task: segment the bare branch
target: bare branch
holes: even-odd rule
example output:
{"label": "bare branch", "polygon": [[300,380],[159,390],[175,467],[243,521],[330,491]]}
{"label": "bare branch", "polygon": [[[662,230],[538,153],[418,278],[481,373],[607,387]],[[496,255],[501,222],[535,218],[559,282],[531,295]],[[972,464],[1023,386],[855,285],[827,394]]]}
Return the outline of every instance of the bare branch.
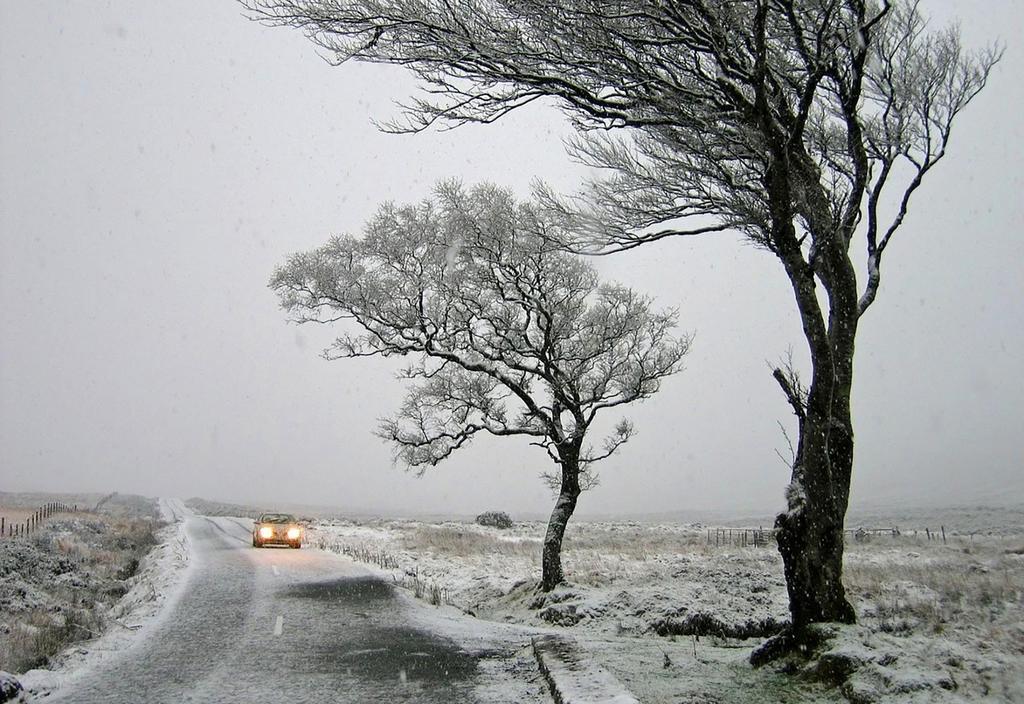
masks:
{"label": "bare branch", "polygon": [[775,453],[787,468],[792,468],[796,463],[797,454],[795,446],[784,424],[780,421],[778,421],[779,428],[787,444],[789,457],[784,456],[778,449],[775,449]]}
{"label": "bare branch", "polygon": [[802,382],[799,373],[794,364],[792,350],[788,350],[786,357],[780,365],[774,368],[772,374],[782,389],[789,403],[798,419],[803,420],[806,416],[808,391]]}

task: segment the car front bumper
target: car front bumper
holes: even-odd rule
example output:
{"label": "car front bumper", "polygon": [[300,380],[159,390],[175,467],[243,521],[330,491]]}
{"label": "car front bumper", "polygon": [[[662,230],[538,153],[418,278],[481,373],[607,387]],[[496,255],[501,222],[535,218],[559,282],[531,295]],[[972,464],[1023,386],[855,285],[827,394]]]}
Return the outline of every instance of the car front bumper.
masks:
{"label": "car front bumper", "polygon": [[266,536],[257,531],[254,535],[254,543],[260,545],[287,545],[292,546],[301,545],[304,537],[301,532],[297,537],[289,537],[286,530],[275,530],[270,536]]}

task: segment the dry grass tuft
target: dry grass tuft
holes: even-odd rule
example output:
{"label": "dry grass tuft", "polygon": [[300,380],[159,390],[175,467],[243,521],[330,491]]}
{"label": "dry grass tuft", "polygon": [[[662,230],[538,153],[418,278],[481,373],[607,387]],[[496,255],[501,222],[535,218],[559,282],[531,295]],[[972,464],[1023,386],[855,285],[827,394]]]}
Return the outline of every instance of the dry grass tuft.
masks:
{"label": "dry grass tuft", "polygon": [[466,557],[478,555],[492,555],[519,556],[539,554],[540,548],[540,538],[521,536],[500,537],[472,527],[443,525],[441,526],[418,526],[403,535],[401,543],[404,549],[416,552],[428,552],[438,555],[453,557]]}
{"label": "dry grass tuft", "polygon": [[866,620],[877,624],[880,630],[899,634],[920,633],[941,633],[951,629],[964,630],[992,627],[1004,621],[1015,621],[1024,610],[1024,564],[1004,548],[999,539],[991,539],[983,543],[922,547],[918,544],[907,544],[910,550],[893,547],[872,559],[859,559],[869,554],[853,551],[844,568],[844,581],[851,594],[859,604]]}
{"label": "dry grass tuft", "polygon": [[[611,555],[633,560],[644,560],[683,553],[705,552],[706,548],[702,532],[687,529],[658,531],[642,525],[569,523],[563,543],[563,554],[567,560],[576,560],[581,563]],[[439,556],[458,557],[469,557],[481,555],[500,555],[514,557],[539,557],[545,528],[543,523],[520,524],[513,530],[495,530],[468,524],[414,525],[401,527],[401,543],[404,549],[414,552],[429,552]]]}
{"label": "dry grass tuft", "polygon": [[566,533],[565,544],[566,551],[592,551],[607,555],[614,555],[637,560],[643,560],[683,553],[703,552],[706,547],[702,531],[680,528],[671,530],[640,524],[614,524],[580,523],[569,525]]}
{"label": "dry grass tuft", "polygon": [[103,618],[92,608],[69,608],[56,614],[44,609],[37,609],[29,613],[25,619],[15,623],[0,641],[0,669],[17,673],[46,666],[52,657],[72,643],[92,638],[100,634],[104,625]]}

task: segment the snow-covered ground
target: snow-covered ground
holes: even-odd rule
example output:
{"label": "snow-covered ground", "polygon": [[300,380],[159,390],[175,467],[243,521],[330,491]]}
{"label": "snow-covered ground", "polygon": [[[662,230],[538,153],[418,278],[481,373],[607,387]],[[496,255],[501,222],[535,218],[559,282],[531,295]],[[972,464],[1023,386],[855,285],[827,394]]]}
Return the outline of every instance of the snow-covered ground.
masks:
{"label": "snow-covered ground", "polygon": [[784,663],[796,678],[769,666],[756,671],[747,662],[750,650],[788,619],[781,561],[774,547],[708,546],[706,528],[676,524],[578,523],[570,526],[564,558],[568,584],[545,596],[536,591],[543,524],[522,522],[508,531],[462,523],[320,521],[309,532],[310,544],[370,562],[429,601],[444,601],[480,618],[569,630],[643,702],[716,701],[1024,701],[1024,538],[1019,535],[949,535],[947,543],[921,535],[877,536],[848,545],[845,578],[861,622],[858,626],[839,628],[817,656],[807,663]]}

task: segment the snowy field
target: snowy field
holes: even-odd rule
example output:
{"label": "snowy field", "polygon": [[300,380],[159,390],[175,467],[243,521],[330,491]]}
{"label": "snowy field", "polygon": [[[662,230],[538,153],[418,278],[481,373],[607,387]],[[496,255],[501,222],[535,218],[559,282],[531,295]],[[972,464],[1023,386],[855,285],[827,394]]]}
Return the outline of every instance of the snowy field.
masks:
{"label": "snowy field", "polygon": [[706,526],[620,522],[570,524],[563,555],[568,584],[545,596],[536,592],[543,523],[520,523],[507,531],[466,522],[372,521],[317,521],[309,532],[309,544],[371,563],[427,601],[449,603],[479,618],[567,630],[582,640],[595,658],[645,702],[849,701],[860,702],[1024,701],[1024,534],[1015,523],[984,523],[985,512],[964,530],[949,527],[945,543],[938,534],[871,535],[847,544],[846,581],[860,624],[839,629],[808,662],[790,662],[755,670],[746,663],[751,650],[788,619],[781,561],[775,547],[714,546]]}

